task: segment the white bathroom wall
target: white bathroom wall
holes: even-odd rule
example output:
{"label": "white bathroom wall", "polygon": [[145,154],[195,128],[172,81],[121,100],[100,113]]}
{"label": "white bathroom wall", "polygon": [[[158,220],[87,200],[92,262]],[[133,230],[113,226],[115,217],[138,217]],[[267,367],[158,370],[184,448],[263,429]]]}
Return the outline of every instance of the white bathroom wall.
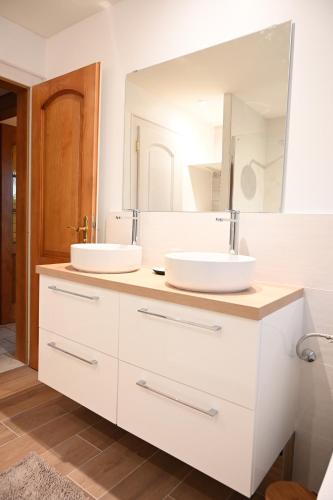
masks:
{"label": "white bathroom wall", "polygon": [[45,64],[46,40],[18,25],[11,22],[4,18],[0,17],[0,77],[28,86],[38,83],[44,78],[46,69]]}
{"label": "white bathroom wall", "polygon": [[0,63],[22,70],[39,77],[44,77],[45,73],[45,55],[46,43],[45,39],[16,24],[0,16]]}

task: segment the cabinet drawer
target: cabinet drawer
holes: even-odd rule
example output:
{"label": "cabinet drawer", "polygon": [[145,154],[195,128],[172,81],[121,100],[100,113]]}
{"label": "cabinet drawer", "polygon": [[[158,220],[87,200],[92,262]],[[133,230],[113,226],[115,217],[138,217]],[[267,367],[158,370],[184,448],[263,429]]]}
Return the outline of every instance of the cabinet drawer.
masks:
{"label": "cabinet drawer", "polygon": [[[249,410],[151,373],[123,362],[119,362],[118,425],[138,436],[232,488],[246,495],[250,495],[251,481],[253,431],[253,412]],[[156,391],[181,400],[184,404],[152,391]],[[200,411],[217,410],[215,417]],[[147,388],[141,387],[145,383]]]}
{"label": "cabinet drawer", "polygon": [[[119,358],[125,361],[177,381],[253,409],[255,405],[257,362],[259,342],[260,322],[250,320],[160,301],[129,295],[121,294],[120,300],[119,347]],[[178,321],[163,318],[163,316],[178,319]],[[213,326],[221,327],[220,331]]]}
{"label": "cabinet drawer", "polygon": [[118,361],[112,357],[66,339],[50,332],[39,329],[39,380],[43,382],[98,414],[111,421],[116,423],[117,376]]}
{"label": "cabinet drawer", "polygon": [[119,310],[119,294],[102,288],[98,288],[60,279],[52,278],[48,276],[40,276],[40,307],[39,326],[50,331],[54,332],[103,352],[114,356],[118,356],[118,332]]}

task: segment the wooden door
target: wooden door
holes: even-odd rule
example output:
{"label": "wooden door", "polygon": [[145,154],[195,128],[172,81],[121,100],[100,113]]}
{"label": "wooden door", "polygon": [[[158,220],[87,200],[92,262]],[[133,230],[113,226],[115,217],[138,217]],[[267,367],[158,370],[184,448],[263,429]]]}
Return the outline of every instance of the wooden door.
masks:
{"label": "wooden door", "polygon": [[0,307],[0,324],[15,323],[16,285],[16,197],[13,192],[14,185],[16,194],[16,127],[2,124],[0,127],[0,140],[1,162],[0,166],[1,176],[1,204],[0,233],[1,237],[0,254],[0,296],[1,300]]}
{"label": "wooden door", "polygon": [[96,63],[70,73],[42,83],[32,88],[32,175],[31,198],[32,215],[31,226],[31,287],[30,310],[30,365],[37,370],[38,364],[38,320],[39,280],[35,270],[36,264],[46,264],[70,261],[70,244],[82,241],[82,234],[70,228],[82,226],[84,217],[88,216],[88,241],[95,241],[95,229],[98,145],[99,86],[100,64]]}

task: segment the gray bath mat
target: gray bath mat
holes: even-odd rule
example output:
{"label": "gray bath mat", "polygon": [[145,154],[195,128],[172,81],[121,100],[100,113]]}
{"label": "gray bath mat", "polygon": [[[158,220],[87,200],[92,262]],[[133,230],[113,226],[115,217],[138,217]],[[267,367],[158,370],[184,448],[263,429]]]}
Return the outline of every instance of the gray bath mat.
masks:
{"label": "gray bath mat", "polygon": [[40,457],[34,453],[30,453],[21,461],[0,474],[0,500],[60,500],[64,499],[69,500],[86,500],[87,498],[78,487],[68,479],[62,476],[52,468]]}

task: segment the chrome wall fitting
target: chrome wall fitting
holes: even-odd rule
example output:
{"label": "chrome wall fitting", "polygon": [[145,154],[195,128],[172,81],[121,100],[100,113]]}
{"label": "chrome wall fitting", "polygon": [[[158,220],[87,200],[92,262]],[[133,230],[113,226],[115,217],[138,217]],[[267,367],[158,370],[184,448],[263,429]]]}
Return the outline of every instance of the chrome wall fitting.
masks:
{"label": "chrome wall fitting", "polygon": [[296,345],[296,352],[298,357],[302,360],[310,363],[315,361],[317,357],[316,353],[312,349],[308,348],[301,350],[301,346],[304,341],[312,337],[326,340],[330,342],[333,342],[333,335],[330,335],[318,333],[310,333],[301,337],[298,341]]}

